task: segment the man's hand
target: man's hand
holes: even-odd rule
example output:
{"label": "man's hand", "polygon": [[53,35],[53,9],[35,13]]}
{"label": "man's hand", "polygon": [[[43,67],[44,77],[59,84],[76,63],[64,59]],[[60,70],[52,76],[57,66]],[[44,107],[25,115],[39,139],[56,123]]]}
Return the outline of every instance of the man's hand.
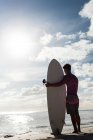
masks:
{"label": "man's hand", "polygon": [[47,82],[45,85],[47,87],[51,87],[52,85],[51,84]]}
{"label": "man's hand", "polygon": [[42,84],[44,84],[48,83],[47,82],[44,78],[42,82],[44,83]]}
{"label": "man's hand", "polygon": [[51,87],[53,85],[49,83],[44,79],[42,80],[44,81],[42,81],[45,86],[47,87]]}

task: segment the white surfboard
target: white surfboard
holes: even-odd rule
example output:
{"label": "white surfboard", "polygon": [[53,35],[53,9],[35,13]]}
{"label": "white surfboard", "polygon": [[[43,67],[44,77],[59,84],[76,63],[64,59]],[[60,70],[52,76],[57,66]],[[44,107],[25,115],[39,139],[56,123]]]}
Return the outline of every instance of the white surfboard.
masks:
{"label": "white surfboard", "polygon": [[[48,87],[47,90],[47,99],[48,107],[49,119],[51,128],[53,133],[56,133],[54,132],[59,131],[61,134],[65,120],[65,116],[66,100],[66,86],[64,85],[61,86],[57,87]],[[51,83],[55,83],[60,82],[63,78],[64,75],[63,72],[62,68],[60,64],[57,60],[53,59],[50,63],[48,69],[47,78],[47,82]]]}

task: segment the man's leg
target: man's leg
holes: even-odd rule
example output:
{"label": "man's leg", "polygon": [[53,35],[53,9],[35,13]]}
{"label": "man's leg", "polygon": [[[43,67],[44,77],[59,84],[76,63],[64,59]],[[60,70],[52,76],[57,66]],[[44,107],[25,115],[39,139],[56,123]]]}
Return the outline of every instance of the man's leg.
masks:
{"label": "man's leg", "polygon": [[72,133],[78,133],[77,125],[76,118],[75,114],[70,114],[72,123],[74,128],[74,132]]}
{"label": "man's leg", "polygon": [[72,123],[74,129],[73,133],[78,133],[77,126],[76,118],[75,113],[75,106],[74,106],[71,104],[67,104],[67,113],[70,114]]}
{"label": "man's leg", "polygon": [[77,110],[75,114],[76,116],[76,120],[78,128],[78,132],[81,132],[80,125],[80,118],[78,110]]}

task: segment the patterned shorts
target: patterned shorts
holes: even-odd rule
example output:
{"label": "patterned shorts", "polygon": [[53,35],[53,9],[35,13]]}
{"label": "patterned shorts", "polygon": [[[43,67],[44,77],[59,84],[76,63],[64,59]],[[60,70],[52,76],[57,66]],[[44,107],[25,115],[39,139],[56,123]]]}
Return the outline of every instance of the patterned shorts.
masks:
{"label": "patterned shorts", "polygon": [[79,104],[79,100],[78,97],[72,96],[68,97],[66,99],[66,104],[67,114],[74,114],[78,113]]}

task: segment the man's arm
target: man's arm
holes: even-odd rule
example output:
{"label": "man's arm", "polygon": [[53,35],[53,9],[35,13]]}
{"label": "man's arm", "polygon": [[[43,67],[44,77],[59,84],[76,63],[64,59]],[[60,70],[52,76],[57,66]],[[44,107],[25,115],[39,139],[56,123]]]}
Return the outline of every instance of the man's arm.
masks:
{"label": "man's arm", "polygon": [[47,81],[46,85],[45,83],[46,87],[56,87],[60,86],[67,83],[66,82],[65,75],[63,79],[63,80],[57,83],[53,83],[52,85],[52,83],[48,83]]}

